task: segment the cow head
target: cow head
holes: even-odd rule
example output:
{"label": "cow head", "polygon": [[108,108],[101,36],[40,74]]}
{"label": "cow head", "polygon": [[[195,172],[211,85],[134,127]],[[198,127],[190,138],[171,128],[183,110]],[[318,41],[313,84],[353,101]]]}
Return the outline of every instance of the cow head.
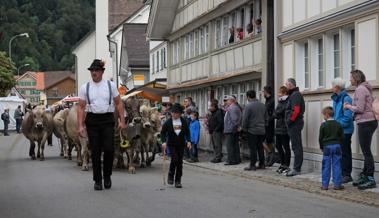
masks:
{"label": "cow head", "polygon": [[140,108],[140,112],[142,120],[142,127],[146,129],[148,129],[152,127],[152,124],[150,118],[150,112],[151,108],[145,105],[142,105]]}
{"label": "cow head", "polygon": [[46,120],[47,119],[46,114],[43,108],[37,108],[30,112],[32,114],[30,114],[33,120],[33,126],[37,129],[41,130],[45,128]]}
{"label": "cow head", "polygon": [[140,102],[135,96],[131,96],[124,101],[125,110],[127,115],[127,123],[137,123],[141,122],[140,107]]}

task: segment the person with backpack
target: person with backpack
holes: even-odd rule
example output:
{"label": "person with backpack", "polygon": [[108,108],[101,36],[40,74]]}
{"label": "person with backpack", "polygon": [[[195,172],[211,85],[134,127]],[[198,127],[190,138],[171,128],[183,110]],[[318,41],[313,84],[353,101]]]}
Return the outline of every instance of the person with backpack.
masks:
{"label": "person with backpack", "polygon": [[343,107],[353,112],[355,121],[358,127],[358,136],[359,142],[364,158],[364,166],[359,178],[352,184],[358,187],[358,189],[363,190],[377,187],[374,177],[375,168],[375,164],[371,148],[372,137],[378,125],[372,105],[374,101],[373,91],[371,86],[366,80],[366,78],[363,72],[359,70],[353,70],[350,74],[350,81],[352,86],[356,87],[353,97],[352,104],[345,102]]}
{"label": "person with backpack", "polygon": [[333,107],[334,115],[333,119],[339,123],[343,130],[344,134],[344,139],[341,145],[342,157],[341,161],[342,175],[342,183],[347,183],[353,181],[351,176],[352,170],[352,159],[351,140],[354,129],[353,119],[353,115],[352,111],[348,110],[344,110],[343,107],[344,103],[352,104],[352,100],[345,90],[345,81],[341,78],[337,78],[332,81],[333,96],[332,94],[331,98],[333,101]]}
{"label": "person with backpack", "polygon": [[9,136],[8,130],[8,126],[10,122],[9,111],[9,110],[7,107],[1,115],[1,119],[3,120],[4,128],[4,136]]}
{"label": "person with backpack", "polygon": [[211,139],[211,144],[214,150],[214,156],[212,160],[210,161],[213,163],[218,163],[222,162],[223,155],[222,150],[222,140],[224,125],[224,111],[220,108],[218,106],[218,101],[214,100],[211,104],[209,109],[210,113],[208,120],[208,129]]}
{"label": "person with backpack", "polygon": [[[117,111],[119,120],[118,127],[121,130],[125,128],[124,106],[121,99],[115,84],[108,80],[103,80],[104,69],[105,63],[96,58],[88,69],[91,73],[92,80],[84,84],[80,88],[79,93],[78,124],[79,133],[81,137],[85,137],[87,132],[89,143],[91,146],[91,155],[93,170],[94,190],[103,190],[103,178],[104,180],[104,189],[110,189],[112,185],[111,179],[114,156],[114,143],[115,119],[114,112]],[[101,159],[103,152],[103,162]],[[87,112],[85,117],[84,115],[85,111]]]}

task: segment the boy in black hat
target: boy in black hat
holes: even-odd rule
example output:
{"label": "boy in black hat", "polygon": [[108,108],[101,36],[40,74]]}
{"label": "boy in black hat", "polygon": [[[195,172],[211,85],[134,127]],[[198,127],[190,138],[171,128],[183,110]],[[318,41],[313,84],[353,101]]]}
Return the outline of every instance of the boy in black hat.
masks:
{"label": "boy in black hat", "polygon": [[171,113],[172,117],[170,118],[163,124],[161,132],[162,143],[162,148],[165,149],[168,144],[171,154],[171,160],[170,167],[168,175],[168,184],[173,185],[174,183],[174,177],[175,179],[175,188],[182,188],[181,181],[182,174],[183,162],[184,147],[186,146],[191,150],[190,133],[189,128],[187,123],[185,119],[180,116],[183,112],[183,108],[179,103],[175,103],[172,108]]}

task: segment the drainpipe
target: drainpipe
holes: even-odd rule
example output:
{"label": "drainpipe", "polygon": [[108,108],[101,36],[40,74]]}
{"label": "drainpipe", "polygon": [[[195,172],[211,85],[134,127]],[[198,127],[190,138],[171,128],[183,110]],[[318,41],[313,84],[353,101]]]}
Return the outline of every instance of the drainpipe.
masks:
{"label": "drainpipe", "polygon": [[116,62],[116,80],[115,78],[116,86],[118,86],[119,85],[118,80],[119,75],[118,64],[118,43],[110,38],[110,35],[107,35],[107,38],[109,42],[109,51],[112,55],[113,52],[111,48],[111,44],[114,44],[115,46]]}

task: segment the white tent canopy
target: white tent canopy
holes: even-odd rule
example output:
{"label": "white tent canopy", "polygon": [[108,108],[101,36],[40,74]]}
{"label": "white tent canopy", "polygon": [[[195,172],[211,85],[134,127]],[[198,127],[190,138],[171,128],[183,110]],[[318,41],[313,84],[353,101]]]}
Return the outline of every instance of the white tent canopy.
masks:
{"label": "white tent canopy", "polygon": [[[1,97],[0,100],[0,113],[2,114],[7,107],[9,110],[10,119],[9,130],[15,130],[16,128],[16,122],[14,118],[14,113],[18,106],[21,105],[21,106],[22,111],[24,111],[26,100],[23,99],[18,97],[19,96],[10,96],[6,97]],[[3,130],[4,128],[4,124],[1,119],[0,122],[0,129]]]}

